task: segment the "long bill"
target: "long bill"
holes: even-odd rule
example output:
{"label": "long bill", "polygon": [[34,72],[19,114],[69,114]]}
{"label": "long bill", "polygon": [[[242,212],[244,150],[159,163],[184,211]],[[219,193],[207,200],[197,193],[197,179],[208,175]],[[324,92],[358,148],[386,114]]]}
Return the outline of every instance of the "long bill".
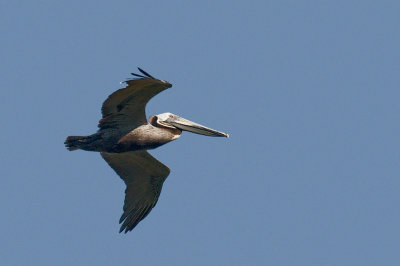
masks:
{"label": "long bill", "polygon": [[225,137],[229,138],[229,134],[209,128],[183,118],[179,117],[176,116],[176,117],[168,119],[167,122],[173,126],[182,130],[187,131],[198,134],[209,136]]}

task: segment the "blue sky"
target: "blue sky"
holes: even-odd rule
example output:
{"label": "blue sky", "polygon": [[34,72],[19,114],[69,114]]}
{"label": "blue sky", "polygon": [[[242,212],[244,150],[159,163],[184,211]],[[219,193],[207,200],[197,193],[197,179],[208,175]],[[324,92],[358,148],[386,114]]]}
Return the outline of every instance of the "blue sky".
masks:
{"label": "blue sky", "polygon": [[[379,265],[399,264],[400,228],[400,179],[399,104],[400,66],[399,1],[177,1],[4,1],[0,3],[0,32],[1,120],[0,265]],[[210,127],[231,133],[230,139],[212,138],[184,133],[180,139],[150,152],[172,169],[164,185],[159,202],[147,218],[128,234],[118,234],[118,220],[122,211],[124,184],[96,152],[68,152],[62,144],[66,136],[90,134],[96,131],[102,103],[138,65],[156,77],[172,82],[173,87],[154,98],[147,107],[147,115],[170,112]]]}

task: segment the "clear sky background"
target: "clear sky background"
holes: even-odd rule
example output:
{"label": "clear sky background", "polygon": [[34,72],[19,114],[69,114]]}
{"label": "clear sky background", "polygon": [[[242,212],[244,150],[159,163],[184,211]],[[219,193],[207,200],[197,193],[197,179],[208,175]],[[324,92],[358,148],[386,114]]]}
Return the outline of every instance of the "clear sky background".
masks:
{"label": "clear sky background", "polygon": [[[400,263],[400,166],[400,103],[400,3],[395,1],[168,1],[0,1],[1,100],[0,265],[392,265]],[[125,185],[98,153],[80,151],[68,152],[62,144],[68,135],[84,135],[96,132],[102,103],[139,66],[156,77],[171,82],[173,87],[154,98],[147,107],[147,115],[171,112],[207,126],[230,133],[231,138],[214,138],[184,133],[180,139],[150,152],[171,169],[158,203],[149,216],[128,234],[118,234],[118,220],[122,212]]]}

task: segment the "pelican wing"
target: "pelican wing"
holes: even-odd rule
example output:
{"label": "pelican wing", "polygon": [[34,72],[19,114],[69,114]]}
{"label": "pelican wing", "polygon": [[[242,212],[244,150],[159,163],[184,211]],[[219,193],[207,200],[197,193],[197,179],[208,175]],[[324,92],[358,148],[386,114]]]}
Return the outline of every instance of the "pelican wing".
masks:
{"label": "pelican wing", "polygon": [[[105,129],[112,129],[118,132],[117,134],[121,137],[139,126],[147,123],[145,111],[146,105],[150,99],[162,91],[173,86],[169,83],[149,76],[141,78],[125,81],[128,85],[124,88],[118,90],[111,94],[105,101],[102,106],[102,118],[99,122],[99,126],[100,130]],[[136,74],[134,75],[141,76]]]}
{"label": "pelican wing", "polygon": [[142,151],[137,151],[122,153],[108,153],[102,152],[101,155],[104,159],[124,181],[127,187],[125,191],[125,200],[123,210],[124,211],[119,221],[122,225],[119,232],[125,231],[125,233],[132,230],[142,219],[144,219],[156,204],[160,195],[163,183],[169,174],[171,170],[152,156],[146,151],[140,150]]}

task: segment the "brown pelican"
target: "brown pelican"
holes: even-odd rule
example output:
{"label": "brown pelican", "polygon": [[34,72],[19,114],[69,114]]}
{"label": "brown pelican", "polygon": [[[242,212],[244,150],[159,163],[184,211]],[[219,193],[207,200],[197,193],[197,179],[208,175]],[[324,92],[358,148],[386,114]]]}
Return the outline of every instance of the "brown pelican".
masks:
{"label": "brown pelican", "polygon": [[126,186],[123,213],[119,221],[121,225],[120,232],[125,231],[125,233],[132,230],[141,220],[145,218],[156,204],[164,182],[170,172],[169,168],[149,154],[146,150],[156,148],[180,137],[182,131],[187,131],[208,136],[216,136],[229,137],[228,134],[195,123],[170,113],[165,113],[153,116],[146,121],[145,106],[152,97],[173,85],[163,80],[158,80],[139,68],[142,75],[131,73],[138,78],[126,81],[127,86],[112,93],[102,105],[102,118],[98,123],[99,130],[94,134],[87,136],[69,136],[65,142],[66,147],[71,151],[79,149],[99,152],[103,158],[125,182]]}

